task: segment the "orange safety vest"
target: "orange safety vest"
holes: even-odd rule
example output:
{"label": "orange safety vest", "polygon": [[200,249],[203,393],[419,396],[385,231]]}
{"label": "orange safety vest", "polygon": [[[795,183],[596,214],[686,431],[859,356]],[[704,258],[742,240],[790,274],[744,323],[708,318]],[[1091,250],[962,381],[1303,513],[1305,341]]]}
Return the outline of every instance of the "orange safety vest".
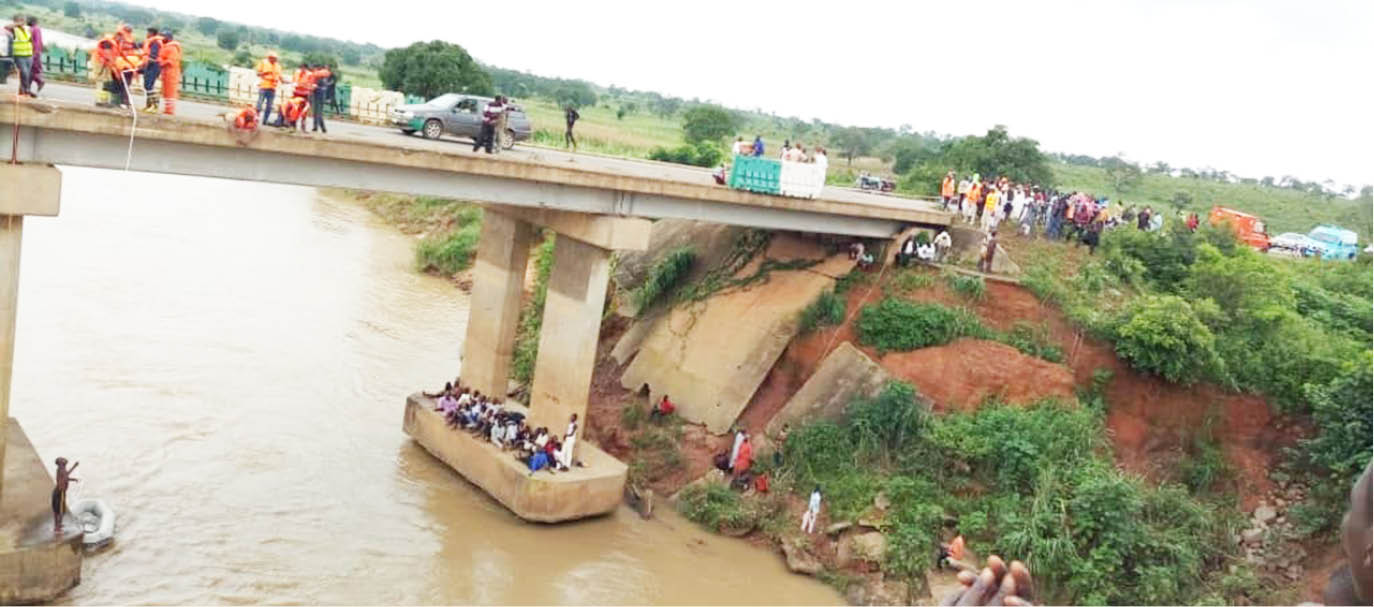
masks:
{"label": "orange safety vest", "polygon": [[954,194],[955,185],[954,180],[950,177],[946,176],[943,181],[941,187],[941,195],[945,197],[952,197]]}
{"label": "orange safety vest", "polygon": [[180,43],[175,40],[165,42],[159,55],[159,65],[165,70],[169,72],[179,73],[181,68],[182,49]]}
{"label": "orange safety vest", "polygon": [[112,68],[115,63],[115,58],[118,51],[119,45],[113,34],[109,34],[99,39],[95,48],[92,52],[98,64],[103,68]]}
{"label": "orange safety vest", "polygon": [[257,128],[258,122],[258,115],[255,109],[251,107],[244,107],[235,118],[234,123],[235,128],[243,130],[253,130]]}
{"label": "orange safety vest", "polygon": [[294,123],[304,115],[306,110],[307,102],[304,97],[294,96],[283,107],[285,117],[287,122]]}
{"label": "orange safety vest", "polygon": [[282,69],[280,63],[271,61],[267,59],[263,59],[257,64],[256,71],[260,79],[259,84],[259,88],[265,90],[275,90],[280,83],[282,76]]}
{"label": "orange safety vest", "polygon": [[293,95],[300,97],[307,97],[314,91],[315,85],[315,72],[301,67],[296,73],[295,80],[295,86],[293,90]]}
{"label": "orange safety vest", "polygon": [[[155,43],[160,46],[165,46],[166,41],[164,37],[160,35],[152,35],[146,37],[142,48],[138,51],[141,58],[140,64],[146,66],[151,60],[151,51],[152,47]],[[159,52],[159,57],[162,55]]]}
{"label": "orange safety vest", "polygon": [[974,183],[971,187],[966,199],[976,204],[979,202],[982,194],[982,183]]}

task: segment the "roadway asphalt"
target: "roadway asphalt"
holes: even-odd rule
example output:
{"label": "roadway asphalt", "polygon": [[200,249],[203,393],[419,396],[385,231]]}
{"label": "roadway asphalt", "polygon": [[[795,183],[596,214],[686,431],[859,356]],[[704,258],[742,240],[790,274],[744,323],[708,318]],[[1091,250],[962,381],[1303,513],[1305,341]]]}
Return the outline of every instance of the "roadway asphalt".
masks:
{"label": "roadway asphalt", "polygon": [[[713,183],[710,169],[636,159],[619,158],[585,153],[577,153],[521,143],[512,150],[502,153],[533,162],[552,164],[563,163],[595,171],[691,183]],[[482,153],[472,151],[470,140],[461,140],[448,136],[431,141],[418,135],[405,135],[394,127],[376,126],[347,121],[333,120],[327,123],[328,135],[313,135],[345,140],[359,140],[413,149],[435,150],[450,153]],[[939,206],[928,201],[866,192],[857,189],[826,186],[820,197],[827,200],[879,206],[937,210]],[[94,89],[60,82],[54,82],[47,85],[40,94],[40,100],[45,98],[73,103],[94,103]],[[201,120],[218,119],[230,110],[226,105],[187,100],[180,100],[177,107],[178,115]],[[17,77],[11,77],[9,82],[0,89],[12,95],[17,87]],[[135,94],[134,105],[142,107],[142,97]]]}

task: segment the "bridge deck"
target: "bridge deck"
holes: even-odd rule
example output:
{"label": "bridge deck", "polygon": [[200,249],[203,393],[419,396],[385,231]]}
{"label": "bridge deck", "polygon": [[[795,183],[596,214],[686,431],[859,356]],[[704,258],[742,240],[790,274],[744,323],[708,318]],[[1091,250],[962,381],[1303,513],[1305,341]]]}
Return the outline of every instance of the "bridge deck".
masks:
{"label": "bridge deck", "polygon": [[335,123],[329,136],[304,135],[267,129],[245,146],[236,142],[213,112],[226,109],[209,105],[197,111],[206,117],[139,116],[128,154],[133,119],[127,113],[73,101],[6,99],[0,102],[0,123],[20,125],[19,157],[22,161],[110,168],[130,168],[135,170],[454,197],[486,202],[650,218],[676,217],[768,228],[888,237],[902,224],[949,225],[952,216],[925,202],[829,186],[814,200],[746,193],[716,185],[707,170],[670,164],[519,147],[514,151],[492,156],[473,152],[462,142],[425,140],[387,128]]}

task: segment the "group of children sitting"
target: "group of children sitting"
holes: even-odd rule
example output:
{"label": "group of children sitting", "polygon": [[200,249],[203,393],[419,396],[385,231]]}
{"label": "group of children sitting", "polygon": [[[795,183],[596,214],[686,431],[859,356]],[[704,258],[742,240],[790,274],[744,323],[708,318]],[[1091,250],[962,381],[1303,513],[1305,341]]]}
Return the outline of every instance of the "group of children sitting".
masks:
{"label": "group of children sitting", "polygon": [[504,451],[513,451],[516,459],[527,466],[531,475],[540,470],[554,471],[568,471],[574,466],[582,466],[573,457],[577,426],[577,414],[572,415],[566,432],[561,439],[551,434],[547,427],[534,429],[526,425],[524,413],[506,409],[499,401],[478,391],[467,388],[456,381],[446,384],[442,392],[424,395],[436,399],[435,410],[442,413],[451,428],[466,430],[480,438],[485,438]]}

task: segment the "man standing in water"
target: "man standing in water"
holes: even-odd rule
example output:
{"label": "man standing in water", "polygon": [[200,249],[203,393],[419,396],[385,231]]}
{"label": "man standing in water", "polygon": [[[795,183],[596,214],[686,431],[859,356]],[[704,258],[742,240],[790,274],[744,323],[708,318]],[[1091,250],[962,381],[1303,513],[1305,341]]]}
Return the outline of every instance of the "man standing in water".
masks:
{"label": "man standing in water", "polygon": [[66,468],[67,461],[63,456],[55,459],[56,467],[56,482],[51,497],[51,505],[53,513],[55,535],[62,535],[62,519],[66,510],[65,495],[70,482],[78,482],[77,478],[71,477],[71,473],[79,466],[79,462],[73,464],[70,469]]}
{"label": "man standing in water", "polygon": [[565,147],[571,147],[576,151],[577,144],[573,134],[573,130],[575,122],[580,119],[580,115],[572,105],[567,105],[565,113],[566,124],[565,141]]}

